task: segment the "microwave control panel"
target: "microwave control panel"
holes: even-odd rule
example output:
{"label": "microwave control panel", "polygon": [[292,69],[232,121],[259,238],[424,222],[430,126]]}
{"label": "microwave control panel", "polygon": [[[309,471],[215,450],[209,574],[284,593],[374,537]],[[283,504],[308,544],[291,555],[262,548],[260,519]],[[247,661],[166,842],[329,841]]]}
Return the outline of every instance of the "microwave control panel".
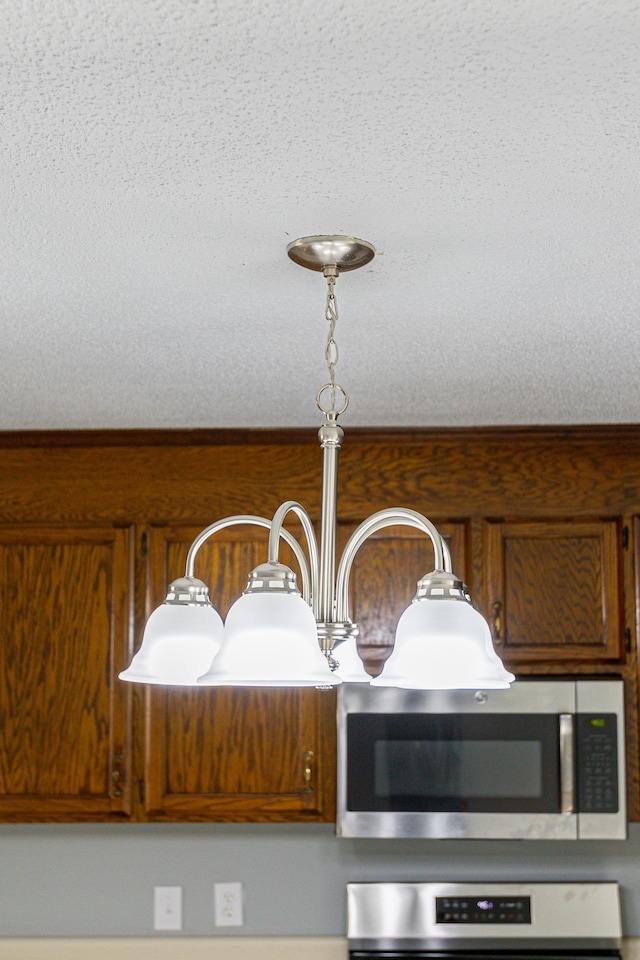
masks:
{"label": "microwave control panel", "polygon": [[577,806],[579,812],[590,813],[615,813],[619,810],[618,796],[617,719],[615,714],[581,714],[577,714],[577,785],[578,789]]}
{"label": "microwave control panel", "polygon": [[463,897],[436,897],[436,923],[477,924],[531,924],[531,896],[509,897]]}

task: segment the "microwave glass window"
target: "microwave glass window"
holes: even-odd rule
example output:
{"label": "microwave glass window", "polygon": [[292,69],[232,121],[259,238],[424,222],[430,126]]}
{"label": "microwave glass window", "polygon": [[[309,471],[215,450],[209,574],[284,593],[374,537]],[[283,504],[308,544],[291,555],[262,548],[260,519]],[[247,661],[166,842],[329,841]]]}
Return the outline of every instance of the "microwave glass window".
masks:
{"label": "microwave glass window", "polygon": [[[501,740],[497,741],[447,740],[377,740],[374,747],[374,788],[377,797],[406,796],[426,796],[448,798],[470,795],[480,798],[540,798],[542,794],[542,747],[540,741]],[[505,770],[509,770],[509,777],[505,779]]]}
{"label": "microwave glass window", "polygon": [[483,715],[406,713],[402,714],[352,713],[347,716],[347,809],[354,811],[438,811],[536,813],[540,812],[559,813],[561,808],[559,720],[556,714],[495,714]]}

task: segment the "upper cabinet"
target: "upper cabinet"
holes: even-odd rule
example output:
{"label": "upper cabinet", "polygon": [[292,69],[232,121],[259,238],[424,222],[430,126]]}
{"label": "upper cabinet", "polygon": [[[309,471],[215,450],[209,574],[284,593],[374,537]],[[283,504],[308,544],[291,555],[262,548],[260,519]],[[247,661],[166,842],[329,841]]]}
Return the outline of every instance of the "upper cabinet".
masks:
{"label": "upper cabinet", "polygon": [[[290,820],[333,819],[333,776],[322,727],[335,710],[335,695],[330,691],[288,688],[210,688],[166,689],[150,687],[146,691],[145,780],[144,807],[147,819],[196,820],[224,819],[241,820]],[[207,583],[221,616],[246,586],[249,572],[266,558],[268,531],[253,527],[232,527],[217,534],[202,546],[197,556],[196,575]],[[150,610],[163,600],[168,582],[184,574],[186,554],[191,542],[206,523],[205,519],[199,527],[180,525],[152,527],[147,533]],[[281,551],[282,561],[295,566],[287,549]]]}
{"label": "upper cabinet", "polygon": [[486,605],[496,648],[511,664],[545,662],[581,663],[585,664],[622,663],[625,653],[625,630],[622,585],[622,523],[617,520],[577,520],[551,521],[542,519],[502,522],[487,522],[484,527],[486,551]]}
{"label": "upper cabinet", "polygon": [[[149,433],[0,434],[0,820],[332,820],[335,812],[335,692],[287,689],[164,689],[124,683],[117,676],[140,644],[146,616],[164,597],[168,582],[184,573],[187,549],[197,533],[212,521],[237,513],[271,517],[279,504],[293,497],[304,505],[319,527],[322,461],[314,431]],[[362,519],[387,506],[411,507],[433,520],[449,545],[454,572],[469,585],[473,602],[490,621],[497,650],[516,675],[615,675],[625,679],[630,816],[639,820],[637,636],[640,613],[640,427],[347,432],[341,454],[338,505],[339,549]],[[370,673],[378,673],[392,646],[397,619],[415,595],[417,580],[434,568],[431,540],[412,528],[393,527],[373,535],[356,555],[351,578],[351,616],[360,626],[359,645]],[[268,556],[266,530],[236,526],[219,532],[200,549],[195,573],[208,584],[222,615],[244,588],[249,571]]]}
{"label": "upper cabinet", "polygon": [[133,576],[130,530],[111,526],[67,525],[55,526],[0,525],[0,820],[107,819],[128,814],[131,806],[130,691],[115,679],[128,658]]}

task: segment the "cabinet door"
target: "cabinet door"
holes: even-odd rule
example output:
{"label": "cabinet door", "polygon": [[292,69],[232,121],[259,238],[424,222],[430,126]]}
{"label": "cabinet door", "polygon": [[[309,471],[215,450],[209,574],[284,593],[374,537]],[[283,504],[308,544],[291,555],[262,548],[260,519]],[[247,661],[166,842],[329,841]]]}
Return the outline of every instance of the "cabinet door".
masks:
{"label": "cabinet door", "polygon": [[[415,595],[418,580],[434,568],[433,548],[429,537],[413,528],[397,527],[385,529],[370,537],[359,550],[354,561],[350,581],[351,603],[351,617],[359,626],[358,649],[371,675],[378,675],[393,647],[397,621]],[[437,523],[438,530],[444,538],[451,553],[453,572],[462,580],[467,581],[466,528],[464,523]],[[340,541],[346,539],[345,532],[341,529]]]}
{"label": "cabinet door", "polygon": [[114,680],[127,661],[132,591],[132,572],[129,530],[110,527],[36,527],[0,525],[0,788],[0,819],[61,821],[118,819],[130,811],[128,721],[129,689]]}
{"label": "cabinet door", "polygon": [[[334,816],[334,778],[331,736],[322,733],[335,725],[335,694],[331,691],[289,688],[147,688],[146,784],[145,803],[147,819],[243,821],[296,820],[331,820]],[[223,617],[246,586],[249,571],[267,558],[267,531],[254,528],[231,528],[216,535],[199,550],[195,574],[209,584],[212,601]],[[199,529],[173,526],[149,529],[150,609],[163,599],[168,581],[184,574],[187,549]],[[281,551],[281,560],[295,567],[286,551]]]}
{"label": "cabinet door", "polygon": [[623,618],[618,522],[614,520],[546,522],[541,521],[485,523],[488,589],[486,614],[493,625],[494,642],[506,661],[512,664],[541,661],[584,663],[622,660],[624,656]]}

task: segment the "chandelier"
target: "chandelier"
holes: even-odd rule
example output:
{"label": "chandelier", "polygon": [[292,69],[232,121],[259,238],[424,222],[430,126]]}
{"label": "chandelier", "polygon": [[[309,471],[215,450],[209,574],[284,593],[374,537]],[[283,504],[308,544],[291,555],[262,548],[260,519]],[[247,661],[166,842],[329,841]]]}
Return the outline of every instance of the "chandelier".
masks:
{"label": "chandelier", "polygon": [[[320,544],[308,513],[299,502],[290,499],[279,506],[272,519],[251,515],[236,515],[216,521],[201,531],[188,550],[185,575],[171,582],[165,600],[148,618],[140,649],[120,678],[129,681],[164,685],[295,686],[331,687],[342,682],[360,682],[411,689],[504,688],[514,679],[496,655],[487,621],[473,608],[466,585],[453,574],[449,549],[432,521],[412,509],[391,507],[370,515],[353,532],[336,567],[337,492],[338,458],[344,432],[336,420],[348,407],[348,395],[334,377],[338,354],[334,331],[339,316],[334,284],[341,273],[359,268],[371,261],[376,251],[370,243],[352,237],[317,236],[298,239],[287,246],[288,255],[296,264],[324,274],[327,284],[325,317],[329,325],[325,353],[329,379],[316,394],[317,406],[325,418],[318,433],[323,459]],[[416,595],[398,621],[394,647],[379,676],[371,679],[357,653],[358,625],[350,618],[349,577],[357,552],[369,537],[385,528],[402,525],[419,530],[431,540],[435,568],[418,581]],[[208,539],[227,527],[249,524],[269,529],[267,560],[250,572],[247,588],[230,608],[225,624],[209,599],[208,585],[194,576],[197,552]],[[294,571],[278,559],[281,541],[290,547],[301,570],[301,591]],[[283,524],[291,513],[300,520],[307,553]]]}

